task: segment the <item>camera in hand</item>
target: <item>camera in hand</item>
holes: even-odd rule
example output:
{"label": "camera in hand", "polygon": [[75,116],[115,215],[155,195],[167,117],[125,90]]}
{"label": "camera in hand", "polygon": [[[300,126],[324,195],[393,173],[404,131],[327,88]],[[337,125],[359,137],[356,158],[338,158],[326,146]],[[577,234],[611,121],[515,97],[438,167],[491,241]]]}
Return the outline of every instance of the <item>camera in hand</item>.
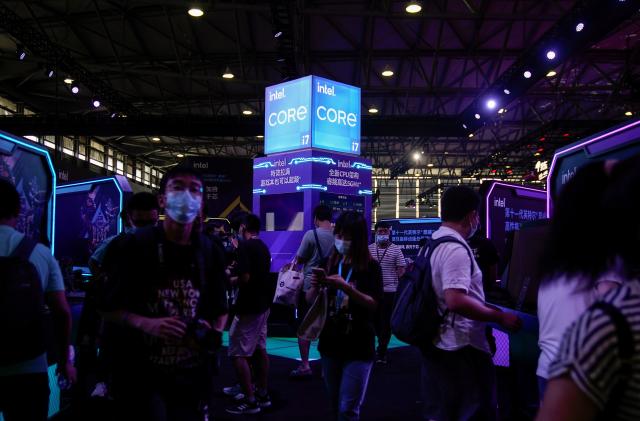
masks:
{"label": "camera in hand", "polygon": [[187,341],[191,340],[201,350],[208,353],[216,352],[222,345],[222,333],[208,327],[206,323],[200,319],[192,319],[185,321],[187,327],[185,337]]}

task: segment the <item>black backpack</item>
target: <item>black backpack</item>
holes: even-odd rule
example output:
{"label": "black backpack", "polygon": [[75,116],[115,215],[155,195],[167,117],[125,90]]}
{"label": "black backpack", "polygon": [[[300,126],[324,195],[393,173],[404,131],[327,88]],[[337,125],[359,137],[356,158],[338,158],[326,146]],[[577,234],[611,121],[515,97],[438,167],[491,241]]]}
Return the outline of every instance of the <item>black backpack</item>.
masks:
{"label": "black backpack", "polygon": [[440,314],[437,295],[433,287],[432,278],[431,257],[435,249],[441,244],[453,242],[463,245],[469,256],[471,263],[471,274],[473,275],[474,260],[466,244],[451,236],[446,236],[431,240],[418,254],[413,264],[406,272],[400,280],[396,296],[396,301],[391,318],[391,328],[394,335],[400,340],[412,345],[427,349],[437,336],[441,325],[448,314],[448,310]]}
{"label": "black backpack", "polygon": [[46,352],[46,337],[45,333],[46,309],[41,281],[35,266],[28,260],[36,244],[25,236],[11,255],[0,257],[0,334],[3,344],[0,348],[0,366],[5,366],[36,358]]}

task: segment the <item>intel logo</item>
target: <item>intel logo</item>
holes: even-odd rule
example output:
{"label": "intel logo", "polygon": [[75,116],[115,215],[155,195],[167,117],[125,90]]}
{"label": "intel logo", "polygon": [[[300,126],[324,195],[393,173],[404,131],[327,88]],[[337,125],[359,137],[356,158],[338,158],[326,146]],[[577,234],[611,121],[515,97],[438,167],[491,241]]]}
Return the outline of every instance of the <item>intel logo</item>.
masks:
{"label": "intel logo", "polygon": [[269,100],[270,102],[280,100],[286,98],[285,92],[285,88],[283,88],[279,90],[275,90],[269,93]]}
{"label": "intel logo", "polygon": [[332,96],[336,96],[335,90],[335,86],[328,87],[326,83],[322,85],[318,81],[317,86],[317,92],[325,95]]}

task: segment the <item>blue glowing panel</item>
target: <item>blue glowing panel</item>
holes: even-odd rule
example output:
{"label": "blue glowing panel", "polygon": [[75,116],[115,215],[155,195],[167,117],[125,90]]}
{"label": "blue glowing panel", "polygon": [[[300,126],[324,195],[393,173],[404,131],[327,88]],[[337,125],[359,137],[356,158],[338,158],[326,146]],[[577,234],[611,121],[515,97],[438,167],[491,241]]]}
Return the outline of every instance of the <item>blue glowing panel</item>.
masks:
{"label": "blue glowing panel", "polygon": [[268,154],[311,147],[311,115],[312,109],[311,99],[312,77],[310,76],[266,88],[265,93],[265,154]]}
{"label": "blue glowing panel", "polygon": [[339,152],[360,155],[360,124],[361,120],[360,109],[360,89],[352,86],[313,76],[313,120],[312,143],[313,147]]}

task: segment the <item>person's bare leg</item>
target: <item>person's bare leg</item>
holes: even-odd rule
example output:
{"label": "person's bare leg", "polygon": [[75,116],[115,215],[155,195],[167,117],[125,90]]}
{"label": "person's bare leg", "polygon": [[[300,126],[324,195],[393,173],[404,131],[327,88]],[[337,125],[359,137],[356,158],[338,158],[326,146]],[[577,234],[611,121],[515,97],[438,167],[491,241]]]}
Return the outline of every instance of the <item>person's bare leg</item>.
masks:
{"label": "person's bare leg", "polygon": [[252,359],[254,367],[254,372],[256,380],[256,386],[259,391],[264,394],[268,392],[268,382],[269,362],[269,358],[267,353],[265,349],[257,348],[254,353]]}
{"label": "person's bare leg", "polygon": [[240,384],[246,397],[249,401],[253,401],[255,398],[251,380],[251,368],[249,364],[248,358],[244,357],[233,357],[233,363]]}
{"label": "person's bare leg", "polygon": [[311,342],[303,339],[298,338],[298,342],[301,359],[300,369],[305,370],[310,369],[309,358]]}

